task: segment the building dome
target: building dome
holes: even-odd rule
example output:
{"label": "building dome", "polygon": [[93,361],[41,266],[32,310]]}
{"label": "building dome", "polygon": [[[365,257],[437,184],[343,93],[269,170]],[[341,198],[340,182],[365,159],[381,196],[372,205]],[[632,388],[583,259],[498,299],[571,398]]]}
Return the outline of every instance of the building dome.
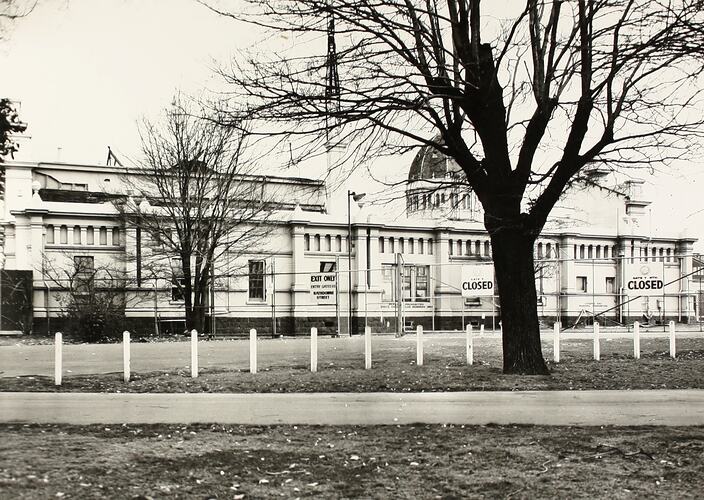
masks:
{"label": "building dome", "polygon": [[435,148],[429,145],[425,145],[419,150],[411,164],[408,176],[408,181],[413,181],[439,179],[461,175],[462,171],[458,164],[453,160],[442,153]]}
{"label": "building dome", "polygon": [[[432,146],[426,145],[419,150],[412,163],[409,171],[406,192],[406,211],[409,216],[418,216],[422,218],[475,220],[481,216],[481,209],[478,200],[467,184],[463,171],[456,161],[441,152]],[[435,138],[435,142],[443,143],[440,139]]]}

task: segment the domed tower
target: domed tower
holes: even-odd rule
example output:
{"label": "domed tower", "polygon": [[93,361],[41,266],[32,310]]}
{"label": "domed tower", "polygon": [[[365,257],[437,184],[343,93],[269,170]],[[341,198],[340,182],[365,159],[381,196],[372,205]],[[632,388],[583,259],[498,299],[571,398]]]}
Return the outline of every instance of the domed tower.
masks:
{"label": "domed tower", "polygon": [[431,146],[427,145],[420,148],[413,161],[409,171],[406,192],[406,207],[408,217],[465,220],[481,220],[483,213],[479,202],[467,183],[463,171],[455,161]]}

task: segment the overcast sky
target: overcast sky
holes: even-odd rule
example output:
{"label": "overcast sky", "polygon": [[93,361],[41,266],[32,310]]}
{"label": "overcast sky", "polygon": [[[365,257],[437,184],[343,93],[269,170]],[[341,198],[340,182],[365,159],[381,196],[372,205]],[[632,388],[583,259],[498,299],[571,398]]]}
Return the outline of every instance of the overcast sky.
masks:
{"label": "overcast sky", "polygon": [[[23,142],[18,160],[57,160],[59,147],[61,161],[104,164],[108,145],[127,155],[135,155],[139,150],[136,122],[143,116],[153,116],[168,104],[177,90],[196,96],[207,88],[216,88],[221,83],[212,70],[216,61],[225,61],[235,50],[248,47],[259,41],[260,35],[250,28],[214,14],[193,0],[40,0],[35,10],[26,18],[18,20],[0,43],[0,94],[21,101],[21,117],[29,126],[27,133],[32,139]],[[646,192],[653,198],[652,215],[653,225],[688,226],[692,235],[704,239],[704,212],[688,216],[704,207],[702,192],[704,185],[704,160],[678,166],[674,171],[646,178],[649,184]],[[411,158],[396,163],[400,179],[406,175]],[[358,190],[375,188],[361,180],[353,180],[350,187]]]}

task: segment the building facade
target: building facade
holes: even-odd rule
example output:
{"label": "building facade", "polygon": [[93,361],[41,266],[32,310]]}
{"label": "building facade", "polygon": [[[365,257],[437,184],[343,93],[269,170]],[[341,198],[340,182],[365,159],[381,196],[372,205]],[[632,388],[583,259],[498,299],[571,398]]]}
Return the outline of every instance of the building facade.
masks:
{"label": "building facade", "polygon": [[[348,226],[348,214],[330,214],[327,209],[327,194],[324,182],[292,177],[250,177],[271,205],[266,223],[272,227],[265,241],[239,252],[234,266],[217,267],[208,301],[209,334],[241,335],[256,327],[262,334],[305,335],[313,325],[322,333],[359,333],[366,324],[376,331],[393,332],[421,325],[430,330],[458,330],[470,323],[498,329],[502,310],[497,296],[465,296],[460,289],[463,275],[480,266],[491,266],[491,243],[482,223],[482,209],[473,193],[461,184],[461,173],[453,162],[424,147],[416,156],[409,170],[405,211],[353,203]],[[177,272],[136,276],[146,253],[139,247],[136,229],[124,223],[114,201],[131,197],[120,166],[11,162],[6,163],[6,197],[1,208],[4,243],[0,257],[3,274],[0,329],[47,333],[66,328],[66,309],[86,270],[111,269],[125,278],[119,283],[125,310],[120,324],[139,335],[182,333],[184,326],[183,303],[174,284]],[[539,315],[546,326],[559,319],[566,326],[597,321],[608,326],[633,322],[692,321],[697,313],[691,275],[693,239],[678,233],[676,227],[653,233],[647,223],[649,201],[642,199],[641,183],[633,180],[615,188],[576,187],[554,212],[554,217],[535,245]],[[643,272],[667,285],[657,292],[628,289],[634,273]],[[315,295],[316,282],[332,275],[326,296]]]}

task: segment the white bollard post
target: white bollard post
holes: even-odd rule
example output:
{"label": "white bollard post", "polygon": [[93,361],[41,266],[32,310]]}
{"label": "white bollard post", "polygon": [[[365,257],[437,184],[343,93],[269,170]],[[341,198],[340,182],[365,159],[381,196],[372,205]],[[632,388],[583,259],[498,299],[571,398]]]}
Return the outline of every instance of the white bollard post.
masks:
{"label": "white bollard post", "polygon": [[250,373],[257,373],[257,334],[256,329],[250,329],[250,344],[249,342],[250,350]]}
{"label": "white bollard post", "polygon": [[123,334],[123,379],[125,383],[130,381],[130,331],[124,331]]}
{"label": "white bollard post", "polygon": [[191,332],[191,378],[197,378],[198,376],[198,333],[196,329],[192,329]]}
{"label": "white bollard post", "polygon": [[554,322],[554,341],[553,343],[554,359],[555,364],[560,362],[560,330],[561,326],[560,322]]}
{"label": "white bollard post", "polygon": [[366,326],[365,329],[365,336],[364,340],[365,348],[365,369],[372,369],[372,346],[371,327]]}
{"label": "white bollard post", "polygon": [[600,328],[599,327],[599,323],[595,321],[593,326],[594,330],[594,337],[593,352],[594,360],[600,360],[600,347],[599,332]]}
{"label": "white bollard post", "polygon": [[486,316],[485,313],[482,313],[480,327],[479,335],[482,336],[484,335],[484,331],[485,327],[484,325]]}
{"label": "white bollard post", "polygon": [[418,325],[417,328],[417,361],[416,359],[417,366],[423,366],[423,329],[422,325]]}
{"label": "white bollard post", "polygon": [[670,355],[672,358],[676,358],[676,349],[675,326],[675,322],[670,320],[669,325],[669,331],[670,351]]}
{"label": "white bollard post", "polygon": [[55,337],[55,385],[58,386],[62,385],[62,332],[56,332]]}
{"label": "white bollard post", "polygon": [[311,338],[311,343],[310,354],[311,358],[310,360],[311,372],[317,372],[318,358],[318,352],[317,331],[317,327],[312,327],[310,336]]}
{"label": "white bollard post", "polygon": [[474,352],[473,339],[473,330],[471,324],[467,324],[466,329],[466,351],[467,365],[473,365],[473,356]]}
{"label": "white bollard post", "polygon": [[633,337],[634,345],[634,358],[639,360],[641,356],[640,349],[640,323],[637,321],[635,321],[633,326],[634,328],[634,339]]}

